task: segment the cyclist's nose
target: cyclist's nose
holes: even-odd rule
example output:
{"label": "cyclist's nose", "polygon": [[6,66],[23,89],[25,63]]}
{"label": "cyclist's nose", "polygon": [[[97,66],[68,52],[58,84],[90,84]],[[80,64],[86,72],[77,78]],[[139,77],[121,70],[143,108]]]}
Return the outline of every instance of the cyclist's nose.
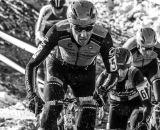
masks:
{"label": "cyclist's nose", "polygon": [[84,29],[81,33],[81,37],[85,37],[83,38],[87,37],[87,33]]}

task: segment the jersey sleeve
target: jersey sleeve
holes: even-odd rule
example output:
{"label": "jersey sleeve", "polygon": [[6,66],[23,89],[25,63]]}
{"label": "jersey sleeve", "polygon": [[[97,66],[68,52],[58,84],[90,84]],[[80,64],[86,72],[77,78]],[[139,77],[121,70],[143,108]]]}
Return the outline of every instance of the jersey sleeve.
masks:
{"label": "jersey sleeve", "polygon": [[142,101],[146,101],[150,99],[149,96],[149,91],[150,85],[147,79],[147,78],[144,77],[140,70],[137,70],[133,78],[133,82],[136,87],[137,90],[139,94]]}
{"label": "jersey sleeve", "polygon": [[35,80],[36,76],[35,78],[36,69],[40,64],[41,63],[43,62],[48,55],[52,49],[57,44],[56,40],[57,42],[57,34],[55,26],[53,26],[48,32],[44,39],[39,46],[37,51],[31,58],[26,67],[25,76],[25,83],[27,91],[27,93],[33,93],[34,91]]}
{"label": "jersey sleeve", "polygon": [[113,45],[112,39],[110,34],[108,32],[107,34],[103,41],[100,51],[100,53],[102,57],[102,59],[104,63],[106,69],[108,73],[116,71],[117,68],[115,68],[116,64],[115,65],[116,62],[112,60],[111,61],[112,56],[111,52],[112,52],[114,48]]}
{"label": "jersey sleeve", "polygon": [[111,90],[115,85],[116,87],[116,85],[118,81],[118,75],[114,73],[107,73],[105,69],[98,77],[96,81],[96,85],[97,89],[99,88],[103,88],[107,91]]}
{"label": "jersey sleeve", "polygon": [[160,62],[160,43],[158,41],[154,49],[154,50],[157,54],[157,57]]}
{"label": "jersey sleeve", "polygon": [[144,77],[140,70],[138,69],[137,68],[133,78],[133,82],[134,86],[136,86],[144,81]]}
{"label": "jersey sleeve", "polygon": [[96,86],[98,87],[103,85],[105,81],[106,79],[107,81],[108,75],[106,71],[107,70],[105,70],[102,72],[101,73],[98,77],[96,81]]}
{"label": "jersey sleeve", "polygon": [[46,6],[42,7],[39,13],[38,19],[35,27],[35,34],[37,38],[37,33],[42,30],[41,27],[42,29],[42,24],[43,18],[45,15],[46,10]]}

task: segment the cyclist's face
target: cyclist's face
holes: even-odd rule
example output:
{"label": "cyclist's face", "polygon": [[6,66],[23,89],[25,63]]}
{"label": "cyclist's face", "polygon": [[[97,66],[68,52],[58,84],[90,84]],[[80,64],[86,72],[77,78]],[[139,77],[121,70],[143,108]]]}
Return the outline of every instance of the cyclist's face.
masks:
{"label": "cyclist's face", "polygon": [[139,49],[140,53],[144,56],[151,56],[153,52],[153,48],[155,47],[152,46],[140,46]]}
{"label": "cyclist's face", "polygon": [[124,80],[127,74],[128,70],[128,68],[124,68],[122,69],[118,69],[119,78],[119,82],[120,81]]}
{"label": "cyclist's face", "polygon": [[83,27],[78,25],[71,25],[73,36],[77,43],[81,46],[85,46],[88,42],[91,36],[93,28],[93,25],[88,25]]}

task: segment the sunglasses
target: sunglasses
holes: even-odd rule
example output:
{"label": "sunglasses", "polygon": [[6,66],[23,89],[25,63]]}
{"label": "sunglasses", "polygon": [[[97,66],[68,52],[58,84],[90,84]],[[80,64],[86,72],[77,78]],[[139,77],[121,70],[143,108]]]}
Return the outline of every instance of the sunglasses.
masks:
{"label": "sunglasses", "polygon": [[93,25],[89,25],[89,26],[82,27],[78,25],[73,25],[73,28],[78,32],[82,32],[84,29],[86,32],[90,32],[93,28]]}
{"label": "sunglasses", "polygon": [[149,47],[146,47],[143,46],[141,47],[143,51],[144,50],[148,51],[153,50],[154,47],[153,46]]}
{"label": "sunglasses", "polygon": [[63,8],[65,6],[62,6],[58,7],[53,7],[58,10],[59,10]]}

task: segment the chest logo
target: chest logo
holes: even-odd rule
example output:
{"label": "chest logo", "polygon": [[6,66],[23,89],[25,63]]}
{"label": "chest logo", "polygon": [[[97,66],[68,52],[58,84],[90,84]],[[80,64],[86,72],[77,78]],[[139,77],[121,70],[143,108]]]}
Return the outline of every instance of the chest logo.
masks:
{"label": "chest logo", "polygon": [[89,46],[88,49],[93,49],[93,47],[91,46]]}

